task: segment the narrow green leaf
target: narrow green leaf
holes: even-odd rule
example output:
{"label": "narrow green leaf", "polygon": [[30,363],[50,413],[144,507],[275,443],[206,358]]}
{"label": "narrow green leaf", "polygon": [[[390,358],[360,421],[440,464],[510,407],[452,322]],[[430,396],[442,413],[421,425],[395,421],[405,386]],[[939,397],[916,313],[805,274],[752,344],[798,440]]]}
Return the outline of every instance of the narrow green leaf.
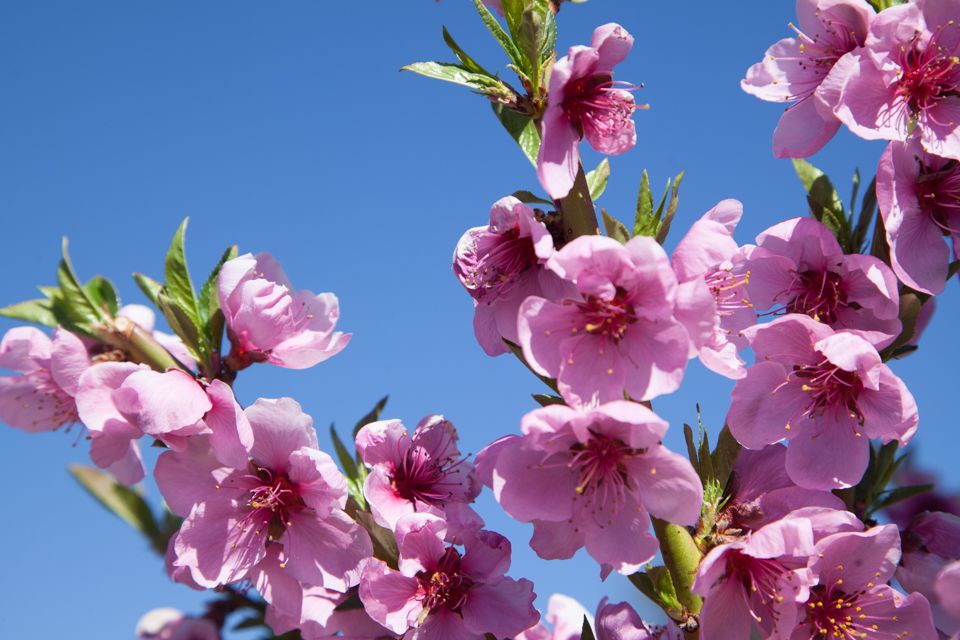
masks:
{"label": "narrow green leaf", "polygon": [[960,270],[960,260],[957,260],[949,264],[948,268],[947,281],[954,277]]}
{"label": "narrow green leaf", "polygon": [[688,451],[688,456],[692,465],[699,476],[701,472],[697,447],[694,441],[692,428],[688,425],[684,423],[684,435]]}
{"label": "narrow green leaf", "polygon": [[162,284],[140,273],[134,273],[133,277],[136,283],[141,290],[152,303],[159,308],[158,295],[162,292],[163,288]]}
{"label": "narrow green leaf", "polygon": [[588,617],[584,614],[580,639],[582,640],[596,640],[593,631],[592,627],[590,625]]}
{"label": "narrow green leaf", "polygon": [[541,66],[553,55],[557,36],[557,31],[555,18],[552,12],[548,10],[546,13],[546,22],[544,38],[542,43],[541,52]]}
{"label": "narrow green leaf", "polygon": [[189,218],[185,218],[179,227],[170,245],[165,261],[165,282],[166,295],[177,302],[196,327],[200,326],[199,316],[197,309],[196,294],[187,267],[184,245],[186,228]]}
{"label": "narrow green leaf", "polygon": [[352,457],[345,447],[337,434],[333,423],[331,423],[330,430],[330,434],[339,460],[345,476],[348,478],[353,479],[357,477],[357,468]]}
{"label": "narrow green leaf", "polygon": [[104,312],[95,305],[75,274],[68,253],[68,240],[64,237],[62,246],[63,258],[59,263],[58,274],[59,294],[51,298],[54,304],[54,312],[60,320],[60,311],[67,322],[85,330],[91,325],[107,317]]}
{"label": "narrow green leaf", "polygon": [[701,475],[701,480],[704,486],[716,480],[712,463],[708,436],[705,429],[702,433],[702,438],[699,449],[699,459]]}
{"label": "narrow green leaf", "polygon": [[853,235],[851,249],[851,253],[860,253],[865,243],[870,224],[873,219],[877,203],[876,194],[876,178],[875,176],[864,194],[859,217]]}
{"label": "narrow green leaf", "polygon": [[207,361],[207,355],[202,348],[200,337],[200,328],[196,325],[196,320],[189,315],[179,302],[165,294],[161,293],[158,297],[158,304],[172,330],[181,338],[193,358],[199,361]]}
{"label": "narrow green leaf", "polygon": [[532,394],[533,399],[543,407],[551,405],[566,405],[565,401],[560,397],[547,394]]}
{"label": "narrow green leaf", "polygon": [[600,163],[596,169],[591,171],[586,174],[586,178],[591,200],[595,201],[605,190],[610,173],[610,167],[608,159],[604,158]]}
{"label": "narrow green leaf", "polygon": [[605,209],[601,208],[601,213],[605,229],[607,236],[615,239],[624,244],[630,240],[630,235],[626,226],[619,221],[608,214]]}
{"label": "narrow green leaf", "polygon": [[357,511],[350,515],[369,533],[374,549],[374,556],[383,561],[394,570],[398,569],[399,554],[395,535],[388,529],[376,524],[371,513],[364,511]]}
{"label": "narrow green leaf", "polygon": [[513,64],[517,67],[523,69],[523,58],[515,45],[506,32],[505,33],[496,18],[487,8],[481,0],[474,0],[474,3],[484,23],[490,32],[499,43],[507,54]]}
{"label": "narrow green leaf", "polygon": [[683,177],[686,171],[682,171],[674,178],[670,201],[665,214],[659,222],[655,238],[658,243],[662,245],[665,241],[678,208],[678,190]]}
{"label": "narrow green leaf", "polygon": [[233,630],[239,630],[258,627],[262,626],[266,626],[263,615],[261,614],[256,614],[241,621],[233,626]]}
{"label": "narrow green leaf", "polygon": [[120,484],[107,473],[94,468],[74,463],[67,468],[87,491],[112,512],[148,538],[162,553],[166,551],[161,542],[159,528],[149,507],[140,495]]}
{"label": "narrow green leaf", "polygon": [[889,266],[891,265],[890,252],[885,232],[885,227],[882,215],[877,215],[876,217],[870,255],[876,257]]}
{"label": "narrow green leaf", "polygon": [[96,306],[104,311],[111,317],[115,317],[121,305],[119,297],[112,282],[105,278],[98,275],[90,279],[84,286],[86,292]]}
{"label": "narrow green leaf", "polygon": [[481,66],[458,45],[444,25],[443,30],[443,38],[445,42],[455,55],[463,67],[468,71],[481,75],[489,77],[495,77]]}
{"label": "narrow green leaf", "polygon": [[219,352],[221,344],[225,322],[224,316],[221,310],[217,286],[219,274],[224,264],[238,256],[238,245],[232,245],[224,253],[201,288],[198,303],[199,312],[211,353]]}
{"label": "narrow green leaf", "polygon": [[877,455],[876,472],[876,479],[874,485],[874,492],[879,493],[886,488],[892,477],[896,455],[899,448],[899,441],[893,440],[881,447]]}
{"label": "narrow green leaf", "polygon": [[653,217],[653,199],[649,184],[649,179],[646,170],[644,170],[642,176],[638,197],[637,208],[633,232],[632,236],[643,235],[653,235],[655,230],[651,229]]}
{"label": "narrow green leaf", "polygon": [[850,243],[850,224],[845,212],[843,203],[828,177],[820,170],[805,160],[799,159],[793,159],[793,165],[808,194],[808,203],[810,207],[810,215],[828,227],[838,240],[842,247],[847,247]]}
{"label": "narrow green leaf", "polygon": [[48,299],[35,299],[0,308],[0,316],[2,316],[33,323],[49,327],[55,327],[57,322],[52,309],[52,302]]}
{"label": "narrow green leaf", "polygon": [[879,353],[885,362],[890,358],[893,352],[910,341],[914,335],[922,304],[917,294],[909,292],[905,292],[900,294],[900,309],[899,316],[902,326],[901,334],[888,346]]}
{"label": "narrow green leaf", "polygon": [[408,70],[424,76],[451,82],[472,88],[482,93],[490,95],[502,95],[510,93],[509,89],[500,81],[494,77],[471,71],[462,65],[431,61],[410,64],[401,68],[401,71]]}
{"label": "narrow green leaf", "polygon": [[536,84],[540,76],[541,51],[543,42],[545,38],[544,17],[536,2],[530,2],[523,10],[515,32],[513,32],[513,38],[517,47],[524,59],[523,69],[526,76],[530,79],[531,83]]}
{"label": "narrow green leaf", "polygon": [[924,484],[918,485],[899,487],[889,492],[885,498],[873,506],[870,511],[871,514],[882,509],[893,505],[902,501],[922,494],[930,491],[934,488],[935,484]]}
{"label": "narrow green leaf", "polygon": [[379,420],[383,409],[384,408],[389,396],[384,396],[369,413],[362,418],[355,426],[353,430],[353,437],[355,439],[358,432],[366,425]]}
{"label": "narrow green leaf", "polygon": [[525,204],[543,204],[551,206],[554,206],[553,201],[541,198],[529,191],[523,190],[519,190],[510,195],[516,198],[521,202]]}
{"label": "narrow green leaf", "polygon": [[721,487],[725,487],[727,484],[742,446],[731,434],[729,428],[725,425],[718,436],[717,445],[711,457],[712,466],[714,470],[715,476]]}
{"label": "narrow green leaf", "polygon": [[536,167],[540,141],[540,137],[534,122],[528,117],[513,111],[503,104],[492,103],[493,111],[503,126],[520,147],[530,162]]}

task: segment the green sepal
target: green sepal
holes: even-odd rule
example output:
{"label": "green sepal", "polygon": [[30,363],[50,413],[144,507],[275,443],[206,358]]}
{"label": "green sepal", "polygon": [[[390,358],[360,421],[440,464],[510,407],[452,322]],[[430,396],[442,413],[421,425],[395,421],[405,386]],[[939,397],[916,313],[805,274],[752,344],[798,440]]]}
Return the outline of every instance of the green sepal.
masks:
{"label": "green sepal", "polygon": [[111,317],[116,317],[118,311],[121,305],[120,299],[111,281],[99,275],[93,277],[84,284],[84,288],[94,305],[101,309]]}
{"label": "green sepal", "polygon": [[523,190],[519,190],[510,195],[516,198],[521,202],[525,204],[544,204],[552,207],[554,204],[551,200],[543,199],[529,191]]}
{"label": "green sepal", "polygon": [[133,273],[133,278],[140,289],[144,294],[153,304],[159,308],[158,296],[163,290],[163,285],[149,277],[139,273]]}
{"label": "green sepal", "polygon": [[493,110],[499,121],[519,146],[533,166],[537,167],[537,159],[540,143],[540,136],[532,119],[514,111],[505,105],[497,103],[492,103]]}
{"label": "green sepal", "polygon": [[600,163],[596,169],[591,171],[586,174],[586,179],[591,199],[595,202],[605,190],[610,173],[610,167],[608,159],[604,158]]}
{"label": "green sepal", "polygon": [[110,511],[148,538],[156,551],[163,555],[166,551],[166,546],[160,530],[148,505],[139,494],[122,485],[107,473],[94,468],[78,464],[68,466],[69,471],[86,490]]}
{"label": "green sepal", "polygon": [[47,298],[30,300],[0,308],[0,316],[2,316],[33,323],[49,327],[53,327],[57,326],[57,321],[53,311],[53,306],[51,301]]}
{"label": "green sepal", "polygon": [[617,240],[622,244],[626,244],[630,239],[630,234],[625,225],[608,214],[605,209],[601,208],[601,214],[607,236]]}
{"label": "green sepal", "polygon": [[184,245],[185,233],[189,218],[185,218],[175,234],[165,259],[165,292],[166,296],[177,302],[181,309],[190,319],[195,328],[201,326],[200,318],[197,311],[196,294],[187,268]]}

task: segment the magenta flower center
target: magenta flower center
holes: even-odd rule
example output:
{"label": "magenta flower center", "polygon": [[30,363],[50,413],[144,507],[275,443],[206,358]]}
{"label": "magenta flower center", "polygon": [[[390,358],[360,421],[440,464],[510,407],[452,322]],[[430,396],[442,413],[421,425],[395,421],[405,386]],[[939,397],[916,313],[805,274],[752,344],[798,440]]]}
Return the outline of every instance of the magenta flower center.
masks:
{"label": "magenta flower center", "polygon": [[952,159],[937,172],[921,163],[920,168],[920,174],[917,180],[917,195],[920,206],[942,230],[945,235],[960,234],[960,162]]}
{"label": "magenta flower center", "polygon": [[858,397],[864,386],[857,371],[852,372],[841,369],[824,358],[819,364],[796,366],[788,375],[788,379],[776,388],[773,393],[788,384],[799,385],[803,391],[809,394],[810,402],[791,421],[798,417],[827,418],[823,423],[824,427],[831,422],[845,422],[858,434],[857,426],[862,425],[864,417],[858,405]]}
{"label": "magenta flower center", "polygon": [[636,107],[632,101],[625,100],[620,92],[626,89],[617,86],[625,83],[617,83],[608,75],[597,74],[578,78],[565,86],[562,108],[572,123],[581,126],[587,121],[601,136],[614,135],[626,127]]}
{"label": "magenta flower center", "polygon": [[838,310],[847,306],[847,295],[842,286],[842,278],[836,273],[829,271],[806,271],[802,273],[790,270],[794,277],[786,289],[775,297],[775,301],[782,296],[792,296],[792,300],[784,305],[782,312],[805,314],[817,321],[832,325],[838,323]]}
{"label": "magenta flower center", "polygon": [[416,577],[419,585],[417,600],[421,601],[425,611],[433,611],[444,605],[452,611],[456,611],[466,602],[468,595],[474,584],[473,579],[461,572],[461,557],[454,547],[448,547],[444,554],[440,559],[436,571],[419,571]]}
{"label": "magenta flower center", "polygon": [[441,502],[453,496],[450,487],[463,485],[458,478],[460,473],[457,467],[459,460],[459,454],[446,455],[436,458],[431,456],[422,446],[411,446],[401,460],[400,464],[396,466],[390,479],[396,495],[411,502],[418,501],[429,504]]}
{"label": "magenta flower center", "polygon": [[[36,385],[28,396],[21,395],[13,397],[14,402],[23,404],[23,408],[27,408],[30,403],[34,403],[35,409],[40,413],[49,406],[53,405],[53,412],[49,420],[53,424],[55,429],[65,425],[71,425],[79,421],[76,405],[74,399],[64,391],[53,381],[51,371],[41,368],[24,374]],[[39,421],[33,420],[30,426],[36,426]]]}
{"label": "magenta flower center", "polygon": [[608,498],[613,498],[616,508],[624,502],[626,493],[629,488],[627,471],[623,463],[627,459],[640,453],[619,440],[610,438],[591,432],[592,436],[588,442],[574,444],[570,450],[573,456],[566,464],[578,474],[577,493],[587,498],[587,505],[594,498],[598,498],[601,505],[607,504]]}
{"label": "magenta flower center", "polygon": [[583,328],[587,333],[610,337],[614,342],[618,342],[623,336],[628,325],[637,322],[637,317],[632,306],[625,301],[628,292],[618,286],[614,298],[608,301],[589,295],[586,303],[577,303],[578,307],[583,311],[585,324]]}
{"label": "magenta flower center", "polygon": [[823,33],[816,33],[811,37],[792,24],[788,25],[797,33],[799,42],[799,55],[795,58],[777,58],[781,60],[795,60],[805,72],[812,72],[811,76],[804,80],[791,81],[790,86],[798,88],[797,92],[785,98],[785,100],[803,100],[811,96],[840,58],[860,45],[852,28],[840,21],[823,17],[818,11],[817,16],[822,26]]}
{"label": "magenta flower center", "polygon": [[736,550],[729,555],[727,566],[727,576],[736,578],[742,585],[747,605],[756,618],[758,614],[752,610],[751,594],[759,596],[761,603],[765,606],[771,606],[783,600],[777,585],[778,580],[785,570],[782,564],[772,559],[755,558]]}
{"label": "magenta flower center", "polygon": [[257,480],[260,484],[249,490],[246,497],[250,513],[237,525],[244,533],[252,527],[258,536],[266,530],[270,539],[277,540],[289,524],[288,518],[290,512],[305,508],[305,503],[299,495],[295,486],[285,473],[276,473],[264,467],[258,467],[254,464],[257,470],[256,475],[248,475],[243,477]]}
{"label": "magenta flower center", "polygon": [[898,631],[894,632],[891,628],[891,623],[897,623],[897,618],[880,617],[864,611],[858,605],[867,591],[862,589],[849,594],[838,588],[836,584],[812,586],[806,610],[807,614],[806,623],[811,624],[812,638],[828,637],[861,640],[868,637],[876,638],[881,635],[891,637],[909,636],[909,632]]}
{"label": "magenta flower center", "polygon": [[[950,96],[957,96],[960,83],[960,62],[954,52],[949,51],[940,46],[938,41],[943,28],[937,28],[925,48],[919,40],[919,34],[915,36],[912,42],[900,50],[897,61],[901,68],[901,73],[895,98],[906,107],[913,119],[923,118],[931,123],[948,127],[952,122],[938,122],[930,112],[942,100]],[[957,25],[950,23],[945,28],[957,28]]]}
{"label": "magenta flower center", "polygon": [[531,237],[520,237],[519,225],[515,228],[504,234],[495,234],[499,240],[491,250],[480,257],[475,267],[471,270],[469,280],[464,284],[476,300],[483,301],[489,296],[496,297],[503,296],[515,286],[522,274],[537,264],[537,258]]}

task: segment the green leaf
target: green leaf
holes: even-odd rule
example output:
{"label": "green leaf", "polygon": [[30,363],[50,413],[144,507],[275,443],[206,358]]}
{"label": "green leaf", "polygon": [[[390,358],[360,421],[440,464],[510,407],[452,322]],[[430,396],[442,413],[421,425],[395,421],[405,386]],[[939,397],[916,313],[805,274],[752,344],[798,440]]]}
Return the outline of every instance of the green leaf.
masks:
{"label": "green leaf", "polygon": [[383,409],[384,408],[389,396],[384,396],[369,413],[362,418],[355,426],[353,430],[353,434],[354,440],[360,430],[366,425],[379,420]]}
{"label": "green leaf", "polygon": [[133,273],[133,278],[138,286],[144,294],[153,304],[159,308],[158,295],[162,292],[163,288],[162,284],[140,273]]}
{"label": "green leaf", "polygon": [[596,640],[593,631],[592,627],[590,625],[588,617],[584,614],[580,639],[582,640]]}
{"label": "green leaf", "polygon": [[347,597],[339,604],[334,609],[334,611],[339,612],[358,610],[363,609],[364,605],[359,596],[358,588],[354,587],[347,592]]}
{"label": "green leaf", "polygon": [[705,486],[716,480],[714,475],[708,437],[706,430],[703,430],[699,451],[699,460],[701,472],[701,483]]}
{"label": "green leaf", "polygon": [[878,13],[883,10],[891,7],[906,3],[908,0],[867,0],[874,8]]}
{"label": "green leaf", "polygon": [[647,572],[638,572],[627,576],[631,583],[645,596],[663,609],[683,609],[676,597],[672,579],[666,567],[654,567],[646,565]]}
{"label": "green leaf", "polygon": [[543,407],[551,405],[566,405],[565,401],[560,397],[547,394],[532,394],[533,399]]}
{"label": "green leaf", "polygon": [[859,253],[863,247],[866,240],[867,234],[870,224],[873,219],[877,203],[876,194],[876,177],[874,177],[863,197],[859,219],[853,233],[851,253]]}
{"label": "green leaf", "polygon": [[205,354],[201,353],[200,336],[200,329],[197,325],[195,319],[189,316],[178,301],[162,293],[158,297],[158,304],[170,327],[182,340],[193,358],[198,361],[206,361]]}
{"label": "green leaf", "polygon": [[596,169],[586,174],[586,179],[591,199],[595,202],[605,190],[610,173],[610,167],[608,159],[604,158]]}
{"label": "green leaf", "polygon": [[554,206],[553,201],[541,198],[529,191],[523,190],[519,190],[510,195],[516,198],[521,202],[525,204],[545,204],[550,206]]}
{"label": "green leaf", "polygon": [[105,311],[111,317],[115,317],[120,307],[120,300],[112,282],[101,276],[94,276],[84,285],[84,289],[93,302],[95,306]]}
{"label": "green leaf", "polygon": [[238,251],[237,245],[232,245],[225,252],[201,288],[198,302],[198,306],[201,322],[203,323],[211,354],[220,351],[225,321],[221,308],[217,288],[219,273],[226,262],[237,257]]}
{"label": "green leaf", "polygon": [[233,630],[239,630],[258,627],[262,626],[266,626],[263,615],[261,614],[256,614],[247,618],[246,618],[233,626]]}
{"label": "green leaf", "polygon": [[45,298],[26,301],[5,307],[0,308],[0,316],[2,316],[33,323],[49,327],[55,327],[57,322],[52,309],[52,302]]}
{"label": "green leaf", "polygon": [[808,194],[808,201],[811,217],[821,222],[830,229],[843,248],[849,246],[850,230],[843,203],[828,177],[821,171],[805,160],[799,159],[793,159],[793,165]]}
{"label": "green leaf", "polygon": [[726,487],[730,477],[737,458],[742,446],[731,434],[729,428],[725,425],[719,434],[716,448],[711,456],[711,460],[715,476],[721,487]]}
{"label": "green leaf", "polygon": [[484,23],[490,32],[499,43],[507,54],[513,64],[520,69],[524,69],[523,58],[516,46],[508,35],[503,30],[496,18],[487,8],[481,0],[474,0],[474,3]]}
{"label": "green leaf", "polygon": [[633,232],[632,236],[645,235],[654,235],[655,229],[650,228],[653,217],[653,200],[649,185],[649,179],[646,170],[644,170],[642,176],[638,197],[637,208]]}
{"label": "green leaf", "polygon": [[874,227],[874,233],[871,245],[871,250],[870,255],[876,257],[889,266],[891,265],[890,252],[885,232],[885,227],[882,215],[877,215]]}
{"label": "green leaf", "polygon": [[698,448],[694,441],[692,428],[688,425],[684,423],[684,435],[688,451],[688,456],[692,465],[699,477],[701,473],[698,452]]}
{"label": "green leaf", "polygon": [[489,77],[495,77],[480,65],[464,51],[459,46],[448,31],[444,25],[443,30],[443,38],[448,47],[452,50],[464,69],[473,73]]}
{"label": "green leaf", "polygon": [[933,483],[918,485],[899,487],[889,492],[885,498],[873,506],[870,511],[871,514],[882,509],[902,501],[922,494],[931,491],[934,487]]}
{"label": "green leaf", "polygon": [[91,467],[74,464],[67,468],[87,491],[112,512],[148,538],[161,554],[166,552],[166,548],[162,543],[160,531],[149,507],[140,495],[120,484],[107,473]]}
{"label": "green leaf", "polygon": [[630,240],[630,235],[625,225],[608,214],[605,209],[601,208],[601,213],[605,229],[607,236],[615,239],[624,244]]}
{"label": "green leaf", "polygon": [[350,515],[369,533],[374,550],[374,556],[383,561],[394,570],[398,569],[399,554],[395,535],[388,529],[376,524],[371,513],[364,511],[358,511]]}
{"label": "green leaf", "polygon": [[59,291],[51,298],[54,312],[60,324],[66,324],[73,325],[87,334],[90,326],[106,318],[104,312],[94,304],[86,290],[82,286],[72,267],[68,252],[68,240],[64,237],[62,246],[63,258],[60,262],[58,270],[58,277]]}
{"label": "green leaf", "polygon": [[949,264],[948,268],[947,281],[954,277],[960,270],[960,260],[957,260]]}
{"label": "green leaf", "polygon": [[922,304],[917,294],[910,292],[905,292],[900,294],[899,302],[900,306],[899,316],[902,326],[902,330],[899,336],[888,346],[881,351],[880,355],[883,361],[887,361],[897,349],[910,341],[914,335]]}
{"label": "green leaf", "polygon": [[552,12],[548,10],[546,13],[546,22],[545,33],[541,49],[541,66],[553,55],[556,43],[557,31],[555,18]]}
{"label": "green leaf", "polygon": [[502,96],[512,93],[501,81],[494,77],[471,71],[462,65],[431,61],[410,64],[401,68],[401,71],[408,70],[424,76],[451,82],[472,88],[486,95]]}
{"label": "green leaf", "polygon": [[675,177],[669,205],[662,220],[659,224],[655,238],[658,243],[663,245],[665,241],[678,208],[678,189],[685,172],[683,171]]}
{"label": "green leaf", "polygon": [[503,126],[520,147],[530,162],[536,167],[540,141],[540,137],[535,124],[529,117],[513,111],[505,105],[497,103],[492,103],[493,111]]}
{"label": "green leaf", "polygon": [[[511,32],[517,47],[524,59],[523,71],[534,86],[539,84],[542,46],[546,37],[543,10],[536,2],[531,2],[523,9],[517,29]],[[539,93],[539,86],[535,92]]]}
{"label": "green leaf", "polygon": [[353,458],[344,446],[337,433],[333,424],[330,425],[330,434],[339,460],[345,476],[349,478],[356,478],[358,474],[356,465]]}
{"label": "green leaf", "polygon": [[184,235],[189,218],[185,218],[179,227],[170,245],[165,261],[165,287],[167,296],[177,302],[181,309],[190,319],[195,327],[200,327],[199,315],[197,311],[196,294],[187,267],[184,246]]}

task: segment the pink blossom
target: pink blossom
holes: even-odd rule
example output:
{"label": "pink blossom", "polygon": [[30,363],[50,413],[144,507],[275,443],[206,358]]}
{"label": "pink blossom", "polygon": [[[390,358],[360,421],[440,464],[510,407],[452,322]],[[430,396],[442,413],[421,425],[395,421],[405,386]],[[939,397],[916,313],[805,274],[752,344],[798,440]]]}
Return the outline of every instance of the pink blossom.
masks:
{"label": "pink blossom", "polygon": [[299,628],[302,640],[317,640],[335,635],[339,632],[345,637],[368,640],[396,637],[389,630],[372,620],[362,608],[336,612],[336,607],[346,601],[349,595],[317,587],[302,588],[302,599],[301,616],[296,618],[286,614],[273,605],[268,606],[265,615],[265,621],[277,636]]}
{"label": "pink blossom", "polygon": [[426,512],[457,523],[465,518],[477,526],[482,526],[483,522],[467,505],[477,497],[481,489],[471,462],[461,458],[456,443],[458,438],[454,426],[440,415],[430,415],[421,420],[411,436],[399,420],[378,421],[364,426],[356,435],[356,447],[363,461],[371,470],[364,483],[364,493],[376,521],[380,525],[393,530],[402,516],[417,512]]}
{"label": "pink blossom", "polygon": [[593,630],[594,626],[594,617],[579,602],[568,596],[561,594],[551,594],[548,603],[548,612],[545,618],[548,623],[554,627],[552,631],[541,621],[534,626],[517,635],[515,640],[580,640],[585,616]]}
{"label": "pink blossom", "polygon": [[147,613],[137,622],[136,633],[138,638],[161,640],[220,640],[220,634],[218,628],[211,620],[203,618],[195,618],[185,615],[177,609],[169,608],[158,608]]}
{"label": "pink blossom", "polygon": [[260,253],[254,258],[250,253],[228,261],[221,270],[218,282],[218,294],[227,325],[227,333],[232,345],[230,366],[237,370],[256,362],[267,362],[288,368],[299,369],[310,367],[338,353],[347,345],[352,335],[334,331],[339,316],[338,299],[331,293],[314,294],[306,289],[296,292],[277,261],[269,253]]}
{"label": "pink blossom", "polygon": [[517,343],[517,313],[520,305],[527,296],[534,295],[553,300],[574,295],[573,286],[542,266],[554,252],[553,238],[542,223],[536,220],[533,210],[512,196],[508,196],[496,202],[490,210],[490,225],[469,229],[459,241],[453,257],[453,270],[458,279],[475,301],[474,331],[480,345],[488,355],[495,356],[509,351],[501,338]]}
{"label": "pink blossom", "polygon": [[687,330],[673,315],[678,293],[677,279],[662,248],[653,238],[637,236],[624,245],[609,237],[582,236],[569,243],[548,260],[548,268],[575,284],[580,296],[556,302],[537,297],[528,297],[521,306],[518,318],[519,339],[527,362],[540,375],[557,379],[559,391],[569,405],[588,407],[623,398],[624,389],[633,400],[648,400],[677,389],[682,380],[691,346]]}
{"label": "pink blossom", "polygon": [[747,376],[736,383],[726,421],[734,437],[749,449],[758,449],[783,439],[790,441],[786,456],[786,468],[791,479],[801,487],[820,490],[849,487],[859,482],[869,462],[869,439],[881,437],[885,443],[897,439],[902,447],[914,436],[918,422],[916,403],[903,383],[883,363],[872,344],[856,332],[836,332],[806,316],[791,314],[767,324],[749,328],[745,332],[755,353],[757,363],[747,369]]}
{"label": "pink blossom", "polygon": [[55,430],[65,425],[69,426],[78,421],[75,400],[79,378],[90,365],[90,357],[81,340],[76,336],[60,328],[54,329],[53,340],[34,327],[18,327],[8,331],[0,342],[0,367],[18,372],[22,375],[0,377],[0,419],[10,426],[31,433]]}
{"label": "pink blossom", "polygon": [[960,49],[960,2],[956,0],[918,0],[885,9],[872,20],[864,47],[847,55],[837,63],[817,94],[823,108],[829,109],[858,136],[868,139],[905,140],[915,128],[925,150],[947,158],[960,159],[960,65],[956,62]]}
{"label": "pink blossom", "polygon": [[651,633],[635,610],[626,602],[615,604],[606,604],[604,599],[601,603],[596,616],[596,640],[654,640],[655,636]]}
{"label": "pink blossom", "polygon": [[542,118],[542,138],[537,161],[539,179],[545,190],[555,200],[565,197],[573,185],[579,165],[578,144],[584,135],[592,147],[601,153],[616,155],[629,151],[636,143],[635,126],[631,118],[636,107],[631,93],[612,80],[614,66],[624,61],[633,44],[633,37],[619,25],[611,23],[595,29],[590,47],[581,46],[571,47],[567,55],[554,63],[549,85],[548,106]]}
{"label": "pink blossom", "polygon": [[799,37],[782,39],[767,50],[762,61],[751,66],[741,84],[743,90],[764,100],[776,102],[793,102],[781,117],[774,134],[773,151],[776,158],[803,158],[816,154],[834,135],[842,124],[832,111],[831,96],[822,96],[821,85],[841,58],[865,43],[870,23],[877,13],[865,0],[798,0],[796,6],[799,28],[792,26]]}
{"label": "pink blossom", "polygon": [[743,360],[736,353],[749,345],[741,333],[743,329],[756,323],[756,315],[744,296],[743,288],[750,276],[742,266],[741,251],[731,236],[742,215],[742,203],[733,199],[722,201],[691,226],[690,230],[677,246],[671,258],[671,263],[679,281],[677,304],[674,315],[688,329],[694,354],[699,356],[702,363],[714,372],[735,379],[744,376]]}
{"label": "pink blossom", "polygon": [[367,613],[376,621],[397,634],[403,634],[409,627],[416,630],[406,637],[417,640],[481,640],[487,632],[499,639],[512,637],[535,624],[540,617],[533,605],[533,584],[527,579],[514,580],[504,575],[509,568],[511,545],[506,538],[493,532],[474,529],[459,538],[455,544],[464,546],[463,554],[452,544],[446,545],[446,522],[432,515],[419,513],[406,516],[398,523],[399,571],[388,568],[381,560],[371,559],[365,563],[359,594]]}
{"label": "pink blossom", "polygon": [[960,610],[951,614],[948,605],[941,600],[942,589],[938,587],[940,574],[960,557],[960,517],[941,512],[919,514],[901,534],[902,556],[896,571],[896,578],[906,592],[919,592],[930,601],[937,627],[949,635],[960,630]]}
{"label": "pink blossom", "polygon": [[935,586],[935,590],[945,611],[951,615],[954,619],[960,619],[960,561],[955,561],[943,567],[937,576]]}
{"label": "pink blossom", "polygon": [[687,459],[666,449],[659,443],[667,429],[667,423],[641,404],[620,400],[583,412],[556,404],[528,413],[521,422],[523,437],[507,436],[484,449],[477,458],[479,480],[491,488],[504,510],[514,519],[535,524],[531,547],[544,559],[570,558],[582,546],[600,565],[603,578],[615,569],[626,575],[634,572],[657,553],[658,543],[649,532],[649,514],[677,524],[693,524],[700,514],[703,492],[700,480]]}
{"label": "pink blossom", "polygon": [[874,333],[873,342],[880,348],[892,342],[900,332],[898,283],[895,274],[878,258],[859,254],[845,255],[833,234],[821,223],[811,218],[796,218],[775,225],[757,237],[757,249],[752,252],[745,265],[751,274],[746,289],[750,302],[759,310],[775,307],[774,313],[801,313],[837,329],[855,329]]}
{"label": "pink blossom", "polygon": [[[253,432],[249,463],[239,468],[225,465],[218,461],[205,437],[191,438],[183,452],[169,451],[160,455],[155,472],[158,487],[173,512],[185,518],[176,543],[177,566],[189,566],[196,583],[208,587],[235,582],[248,576],[268,555],[282,549],[283,559],[277,556],[274,564],[288,576],[304,584],[344,590],[358,582],[360,561],[373,553],[368,536],[342,511],[346,504],[346,483],[330,457],[317,449],[317,441],[311,418],[302,412],[299,405],[289,398],[277,400],[259,400],[244,412]],[[270,585],[269,567],[257,573]]]}
{"label": "pink blossom", "polygon": [[[881,158],[877,172],[877,196],[889,245],[892,266],[898,277],[907,285],[917,290],[936,295],[944,290],[950,261],[960,256],[960,164],[955,160],[947,160],[924,151],[915,137],[906,143],[891,142]],[[945,240],[949,236],[953,245],[952,253]]]}
{"label": "pink blossom", "polygon": [[929,603],[922,595],[915,593],[908,597],[885,584],[892,577],[900,556],[899,535],[895,525],[886,525],[863,532],[843,532],[826,537],[819,542],[809,560],[809,568],[817,576],[818,584],[810,588],[809,600],[800,613],[791,638],[808,638],[833,636],[845,638],[912,638],[916,640],[937,640],[938,636],[933,624]]}

